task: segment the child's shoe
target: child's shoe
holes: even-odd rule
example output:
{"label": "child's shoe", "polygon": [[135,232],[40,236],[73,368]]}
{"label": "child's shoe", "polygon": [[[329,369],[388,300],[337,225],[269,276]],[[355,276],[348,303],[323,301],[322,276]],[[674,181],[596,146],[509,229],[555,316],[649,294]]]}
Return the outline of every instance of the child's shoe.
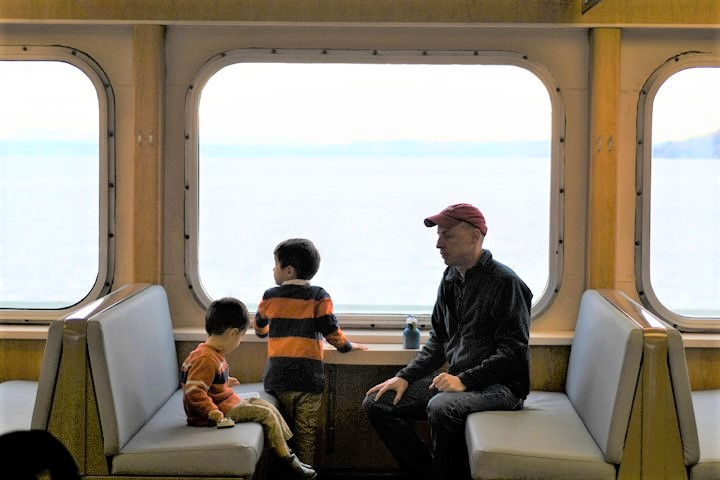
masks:
{"label": "child's shoe", "polygon": [[295,478],[306,480],[310,480],[316,478],[316,474],[315,470],[311,467],[301,462],[294,453],[289,456],[281,459],[289,468]]}

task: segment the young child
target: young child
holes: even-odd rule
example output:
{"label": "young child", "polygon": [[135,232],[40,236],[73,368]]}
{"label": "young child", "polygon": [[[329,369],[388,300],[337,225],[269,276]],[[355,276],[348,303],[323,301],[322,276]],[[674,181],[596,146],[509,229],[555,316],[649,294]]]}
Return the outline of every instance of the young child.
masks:
{"label": "young child", "polygon": [[302,463],[290,450],[286,442],[293,436],[279,411],[272,404],[260,398],[241,399],[230,387],[240,384],[237,379],[229,376],[229,367],[224,355],[238,347],[249,325],[249,314],[245,304],[234,298],[227,297],[212,302],[206,313],[205,326],[208,336],[207,340],[192,351],[182,365],[181,379],[183,394],[183,402],[188,424],[192,426],[213,426],[223,421],[226,417],[236,422],[257,422],[263,425],[268,444],[297,479],[314,479],[317,473],[308,465]]}
{"label": "young child", "polygon": [[302,462],[314,463],[316,436],[320,427],[319,415],[324,384],[323,351],[322,338],[342,353],[354,350],[368,350],[366,345],[350,343],[340,328],[334,314],[331,297],[322,287],[310,285],[310,281],[319,269],[320,255],[311,240],[295,238],[281,242],[274,250],[275,264],[273,271],[276,286],[265,291],[255,317],[254,330],[259,337],[268,336],[268,361],[263,378],[265,390],[274,394],[280,402],[281,410],[293,427],[295,451]]}

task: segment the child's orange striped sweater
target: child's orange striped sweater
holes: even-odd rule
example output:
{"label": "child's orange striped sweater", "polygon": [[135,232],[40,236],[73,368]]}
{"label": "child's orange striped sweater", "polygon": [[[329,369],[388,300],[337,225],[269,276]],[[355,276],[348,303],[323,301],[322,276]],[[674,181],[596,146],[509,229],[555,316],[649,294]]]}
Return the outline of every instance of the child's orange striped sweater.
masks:
{"label": "child's orange striped sweater", "polygon": [[261,337],[268,336],[268,361],[263,378],[265,390],[273,392],[294,391],[318,393],[323,391],[324,386],[322,337],[340,352],[347,352],[352,349],[352,345],[339,327],[337,319],[334,314],[331,297],[323,288],[311,285],[307,282],[293,281],[266,290],[256,313],[254,326],[256,334]]}

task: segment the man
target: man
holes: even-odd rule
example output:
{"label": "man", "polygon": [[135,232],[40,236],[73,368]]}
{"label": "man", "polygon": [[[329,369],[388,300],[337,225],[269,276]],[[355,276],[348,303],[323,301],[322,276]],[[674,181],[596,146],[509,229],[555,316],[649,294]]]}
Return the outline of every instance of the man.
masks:
{"label": "man", "polygon": [[[473,412],[489,410],[519,410],[529,391],[529,326],[532,293],[522,280],[509,268],[493,259],[491,253],[482,246],[487,230],[485,218],[477,208],[469,204],[455,204],[424,220],[426,227],[437,226],[438,239],[436,245],[447,267],[442,278],[433,312],[430,337],[416,357],[393,377],[371,388],[363,402],[363,407],[371,423],[402,469],[415,478],[461,480],[470,478],[469,463],[464,431],[467,416]],[[414,420],[428,419],[430,426],[432,449],[423,441],[414,429]],[[436,371],[446,364],[448,369],[440,374]]]}

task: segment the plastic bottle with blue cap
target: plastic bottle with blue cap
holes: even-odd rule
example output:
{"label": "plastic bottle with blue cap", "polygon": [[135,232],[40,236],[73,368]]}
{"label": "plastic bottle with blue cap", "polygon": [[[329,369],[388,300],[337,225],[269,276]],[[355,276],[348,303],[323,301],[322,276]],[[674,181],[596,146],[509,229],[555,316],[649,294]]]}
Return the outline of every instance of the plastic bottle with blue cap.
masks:
{"label": "plastic bottle with blue cap", "polygon": [[403,348],[408,349],[415,349],[419,348],[420,333],[419,330],[416,317],[413,315],[408,315],[406,322],[406,326],[403,332]]}

